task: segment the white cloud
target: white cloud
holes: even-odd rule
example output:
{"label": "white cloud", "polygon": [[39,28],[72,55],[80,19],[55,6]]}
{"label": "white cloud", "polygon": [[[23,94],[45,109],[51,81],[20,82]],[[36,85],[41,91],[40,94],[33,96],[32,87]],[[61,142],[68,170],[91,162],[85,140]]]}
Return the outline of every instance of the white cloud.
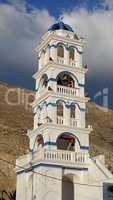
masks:
{"label": "white cloud", "polygon": [[108,9],[113,9],[113,0],[104,0],[104,3],[103,3],[106,8],[107,5]]}
{"label": "white cloud", "polygon": [[75,29],[78,33],[80,35],[81,35],[86,38],[87,43],[87,47],[85,50],[85,57],[86,61],[89,65],[90,71],[90,73],[97,76],[101,73],[106,76],[109,75],[113,74],[113,10],[107,10],[109,11],[103,10],[96,10],[91,13],[92,12],[89,12],[85,9],[77,9],[67,13],[65,11],[64,16],[65,22],[66,22],[70,23]]}
{"label": "white cloud", "polygon": [[[47,31],[49,24],[53,23],[54,19],[54,18],[50,16],[47,10],[42,10],[34,9],[30,12],[27,11],[25,7],[24,8],[24,9],[18,9],[15,5],[1,4],[0,7],[0,58],[1,62],[0,67],[4,70],[14,69],[16,68],[18,70],[26,68],[26,71],[33,67],[35,63],[34,57],[34,53],[33,51],[38,41],[40,36],[46,31]],[[23,4],[22,7],[23,8]]]}
{"label": "white cloud", "polygon": [[[1,62],[0,67],[4,70],[14,69],[18,70],[28,70],[32,68],[35,64],[36,59],[34,59],[34,55],[33,51],[41,35],[47,30],[49,25],[55,21],[54,17],[50,16],[47,10],[39,10],[34,8],[29,13],[23,3],[19,10],[12,2],[12,5],[4,4],[0,4],[0,58]],[[113,74],[113,10],[94,10],[92,13],[87,11],[84,7],[84,9],[79,8],[72,11],[63,13],[65,22],[71,25],[75,30],[78,34],[86,38],[87,42],[87,47],[85,50],[85,62],[89,63],[90,73],[94,76],[99,76],[99,72],[106,76]],[[19,2],[19,0],[16,1]]]}

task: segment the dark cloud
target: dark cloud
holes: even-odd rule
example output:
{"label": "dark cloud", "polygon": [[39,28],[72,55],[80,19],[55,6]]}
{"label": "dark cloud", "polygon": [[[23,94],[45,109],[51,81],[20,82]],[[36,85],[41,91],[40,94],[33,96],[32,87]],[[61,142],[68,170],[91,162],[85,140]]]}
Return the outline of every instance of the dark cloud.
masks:
{"label": "dark cloud", "polygon": [[[24,6],[18,4],[18,7],[13,4],[14,5],[2,4],[0,6],[0,70],[2,71],[1,75],[1,79],[4,80],[4,76],[6,75],[10,83],[11,81],[16,82],[15,77],[17,77],[17,72],[18,74],[18,79],[22,80],[21,78],[22,74],[26,76],[32,72],[33,72],[36,67],[37,63],[36,62],[37,60],[35,52],[34,54],[34,49],[41,35],[46,31],[47,31],[48,26],[53,22],[54,18],[52,18],[46,10],[42,10],[34,9],[30,12],[28,12]],[[25,83],[25,79],[23,76],[23,82]],[[12,80],[12,74],[15,75]],[[19,83],[22,84],[22,82]]]}

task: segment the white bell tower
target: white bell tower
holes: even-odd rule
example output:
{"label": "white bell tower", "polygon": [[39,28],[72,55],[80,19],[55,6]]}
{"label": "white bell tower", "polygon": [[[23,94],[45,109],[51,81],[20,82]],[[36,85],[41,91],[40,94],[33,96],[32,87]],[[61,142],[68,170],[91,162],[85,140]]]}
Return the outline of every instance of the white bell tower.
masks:
{"label": "white bell tower", "polygon": [[[40,42],[36,48],[36,52],[38,57],[38,72],[35,73],[33,77],[36,81],[36,97],[33,104],[34,116],[34,125],[33,130],[29,130],[28,134],[30,141],[30,147],[31,151],[26,155],[17,159],[17,200],[52,200],[50,199],[59,200],[91,200],[91,193],[88,197],[88,194],[83,196],[83,192],[93,192],[94,196],[93,200],[101,199],[101,191],[100,187],[95,188],[88,187],[88,185],[95,181],[94,175],[89,176],[90,172],[92,174],[91,168],[92,164],[89,157],[89,135],[91,131],[91,126],[87,127],[85,121],[86,103],[89,99],[84,96],[85,76],[87,70],[82,63],[82,56],[84,44],[84,40],[79,38],[70,26],[60,21],[49,28],[47,33],[42,37]],[[24,167],[22,169],[18,166]]]}

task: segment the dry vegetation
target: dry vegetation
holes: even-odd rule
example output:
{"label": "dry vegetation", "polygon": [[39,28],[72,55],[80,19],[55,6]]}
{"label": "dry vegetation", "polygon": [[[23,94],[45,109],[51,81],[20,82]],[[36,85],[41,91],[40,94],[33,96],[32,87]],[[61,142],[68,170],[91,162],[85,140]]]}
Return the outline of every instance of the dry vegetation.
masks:
{"label": "dry vegetation", "polygon": [[[33,120],[32,112],[31,109],[25,109],[25,105],[21,102],[21,104],[20,105],[12,106],[7,104],[5,100],[5,96],[8,89],[15,88],[15,92],[10,93],[10,100],[14,102],[17,102],[17,93],[18,89],[14,86],[9,85],[2,83],[0,83],[0,159],[5,159],[10,162],[15,163],[16,156],[26,153],[28,146],[29,141],[26,135],[27,129],[32,128]],[[113,111],[109,110],[109,112],[104,112],[100,109],[93,103],[89,102],[87,105],[87,110],[88,110],[86,118],[87,118],[87,124],[92,124],[93,126],[93,131],[90,136],[91,147],[90,150],[91,155],[97,155],[102,153],[105,154],[108,167],[113,170]],[[0,160],[0,190],[5,189],[14,189],[15,187],[15,181],[16,181],[14,168],[13,164],[12,166]],[[25,94],[30,94],[32,91],[25,89],[21,89],[21,92],[25,90]],[[29,99],[32,100],[32,98]]]}

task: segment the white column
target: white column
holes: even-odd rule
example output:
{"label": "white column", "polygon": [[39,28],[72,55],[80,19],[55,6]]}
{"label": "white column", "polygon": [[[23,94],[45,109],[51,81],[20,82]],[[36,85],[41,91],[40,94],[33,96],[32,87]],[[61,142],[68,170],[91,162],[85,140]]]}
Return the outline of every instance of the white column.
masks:
{"label": "white column", "polygon": [[55,63],[57,59],[57,54],[56,56],[57,52],[57,48],[53,47],[51,47],[50,50],[50,56],[53,60]]}
{"label": "white column", "polygon": [[47,48],[45,54],[45,64],[48,63],[49,59],[49,48]]}
{"label": "white column", "polygon": [[51,120],[53,121],[49,123],[57,124],[56,123],[56,107],[54,106],[49,105],[47,108],[47,115],[50,119]]}

